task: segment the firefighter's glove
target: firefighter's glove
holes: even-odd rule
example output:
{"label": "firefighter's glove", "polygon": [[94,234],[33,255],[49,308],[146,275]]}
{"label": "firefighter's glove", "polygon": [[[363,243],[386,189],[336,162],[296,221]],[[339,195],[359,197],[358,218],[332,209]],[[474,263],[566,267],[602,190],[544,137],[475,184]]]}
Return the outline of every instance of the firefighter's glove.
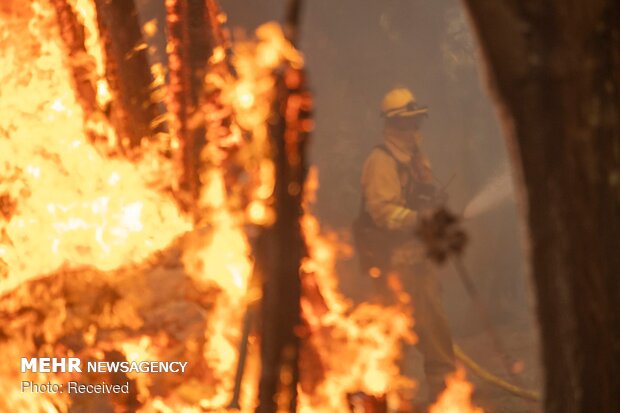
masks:
{"label": "firefighter's glove", "polygon": [[460,221],[457,216],[453,214],[444,208],[439,208],[430,215],[425,215],[421,216],[416,230],[416,234],[425,245],[427,254],[429,258],[438,263],[443,263],[452,254],[458,255],[463,251],[467,242],[467,238],[466,234],[460,225]]}

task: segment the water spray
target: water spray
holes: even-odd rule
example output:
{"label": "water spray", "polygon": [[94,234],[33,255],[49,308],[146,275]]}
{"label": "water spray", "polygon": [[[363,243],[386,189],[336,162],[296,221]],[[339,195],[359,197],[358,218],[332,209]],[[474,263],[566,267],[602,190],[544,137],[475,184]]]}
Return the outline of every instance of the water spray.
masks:
{"label": "water spray", "polygon": [[465,207],[463,211],[463,219],[471,219],[477,217],[498,207],[511,198],[514,192],[513,185],[509,169],[508,164],[504,164],[497,175],[493,178],[473,197]]}

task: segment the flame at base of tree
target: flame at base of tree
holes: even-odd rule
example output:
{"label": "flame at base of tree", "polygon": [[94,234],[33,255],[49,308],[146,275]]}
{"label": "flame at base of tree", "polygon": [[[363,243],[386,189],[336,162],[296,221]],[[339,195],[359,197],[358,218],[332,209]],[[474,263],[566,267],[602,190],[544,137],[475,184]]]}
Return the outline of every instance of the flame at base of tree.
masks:
{"label": "flame at base of tree", "polygon": [[[339,242],[336,234],[322,235],[318,220],[308,211],[301,220],[310,255],[304,262],[302,270],[306,276],[312,276],[317,289],[324,301],[324,307],[312,305],[313,295],[306,293],[302,299],[302,311],[311,331],[308,341],[317,351],[325,373],[314,391],[308,394],[302,393],[300,411],[305,412],[323,411],[328,412],[342,412],[348,410],[347,394],[359,392],[377,396],[413,389],[416,383],[401,376],[397,362],[400,358],[403,342],[414,343],[416,339],[412,332],[413,321],[410,316],[410,309],[400,305],[389,307],[366,303],[355,306],[339,292],[335,268],[337,257],[351,255],[350,246]],[[311,173],[307,185],[306,199],[313,199],[318,180],[316,173]],[[302,390],[305,375],[312,375],[314,366],[308,362],[306,369],[302,369]],[[305,291],[313,291],[306,286]]]}
{"label": "flame at base of tree", "polygon": [[[269,120],[276,95],[276,69],[285,63],[295,68],[303,68],[303,58],[274,23],[258,28],[257,39],[235,43],[232,59],[223,47],[215,48],[205,80],[205,95],[190,121],[205,124],[206,142],[201,154],[200,195],[195,208],[199,215],[193,224],[181,211],[172,193],[181,174],[174,153],[177,135],[149,139],[129,156],[118,151],[119,133],[103,114],[86,114],[76,96],[71,59],[90,59],[99,107],[111,100],[103,74],[105,57],[96,30],[93,4],[86,0],[69,1],[87,30],[84,47],[89,56],[67,56],[51,3],[42,0],[14,1],[0,5],[0,110],[4,115],[0,120],[0,293],[3,297],[0,316],[5,321],[0,332],[0,351],[8,361],[28,356],[77,356],[85,360],[104,360],[111,357],[133,361],[187,358],[193,369],[186,377],[174,378],[128,373],[133,390],[127,398],[115,398],[111,403],[119,412],[131,405],[137,412],[174,412],[225,411],[231,398],[246,306],[260,298],[252,284],[254,266],[252,233],[275,222],[272,201],[275,180],[272,148],[269,142]],[[414,384],[401,377],[397,365],[402,341],[413,342],[412,321],[407,308],[363,304],[356,307],[339,293],[335,265],[338,255],[348,250],[334,235],[321,235],[318,220],[308,211],[300,220],[308,252],[301,268],[304,287],[301,305],[304,324],[299,410],[305,412],[341,413],[348,410],[347,393],[362,392],[379,397]],[[0,366],[0,412],[67,412],[74,401],[66,394],[20,392],[15,385],[21,381],[61,383],[82,378],[66,374],[21,374],[11,362]],[[261,341],[252,331],[241,400],[243,413],[254,411],[259,368],[258,347]],[[306,199],[310,199],[317,178],[310,177]],[[172,293],[161,312],[158,299]],[[91,140],[93,129],[102,140]]]}

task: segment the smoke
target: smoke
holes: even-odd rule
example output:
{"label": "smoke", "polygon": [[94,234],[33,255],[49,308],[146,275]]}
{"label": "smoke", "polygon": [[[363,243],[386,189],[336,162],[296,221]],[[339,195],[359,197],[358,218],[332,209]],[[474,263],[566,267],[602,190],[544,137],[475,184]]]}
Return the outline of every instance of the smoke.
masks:
{"label": "smoke", "polygon": [[466,206],[462,215],[466,219],[477,217],[501,205],[512,198],[513,194],[513,186],[507,162],[505,163],[500,170],[472,199]]}

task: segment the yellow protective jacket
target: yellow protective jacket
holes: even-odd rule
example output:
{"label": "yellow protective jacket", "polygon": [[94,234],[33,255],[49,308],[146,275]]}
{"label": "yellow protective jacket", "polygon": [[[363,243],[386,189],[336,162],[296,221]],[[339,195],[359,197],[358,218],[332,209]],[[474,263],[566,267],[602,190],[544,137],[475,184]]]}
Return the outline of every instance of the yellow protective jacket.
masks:
{"label": "yellow protective jacket", "polygon": [[374,222],[376,226],[389,230],[411,230],[415,226],[419,211],[422,206],[420,201],[421,187],[427,188],[432,186],[432,178],[429,160],[418,150],[407,150],[398,145],[398,141],[387,134],[385,144],[376,148],[371,152],[364,165],[361,182],[362,186],[363,206]]}
{"label": "yellow protective jacket", "polygon": [[425,195],[434,195],[429,161],[417,148],[404,149],[400,142],[413,142],[413,139],[394,139],[392,135],[386,133],[385,144],[372,150],[364,165],[362,176],[362,203],[360,213],[353,226],[353,234],[362,269],[367,272],[374,267],[385,270],[394,264],[393,254],[403,246],[415,241],[413,232],[421,211],[432,203],[432,196],[425,202]]}

